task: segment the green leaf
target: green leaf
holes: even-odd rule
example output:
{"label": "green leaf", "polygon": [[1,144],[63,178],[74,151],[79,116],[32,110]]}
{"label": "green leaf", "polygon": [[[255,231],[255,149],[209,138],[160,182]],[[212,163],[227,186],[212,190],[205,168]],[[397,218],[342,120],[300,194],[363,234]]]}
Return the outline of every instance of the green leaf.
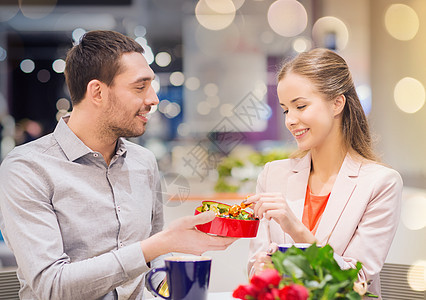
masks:
{"label": "green leaf", "polygon": [[352,291],[348,293],[347,293],[345,297],[345,299],[354,300],[361,300],[362,298],[357,292],[353,291]]}
{"label": "green leaf", "polygon": [[313,278],[314,274],[308,261],[307,258],[302,255],[298,255],[294,256],[291,256],[286,258],[283,262],[284,267],[286,271],[298,278]]}

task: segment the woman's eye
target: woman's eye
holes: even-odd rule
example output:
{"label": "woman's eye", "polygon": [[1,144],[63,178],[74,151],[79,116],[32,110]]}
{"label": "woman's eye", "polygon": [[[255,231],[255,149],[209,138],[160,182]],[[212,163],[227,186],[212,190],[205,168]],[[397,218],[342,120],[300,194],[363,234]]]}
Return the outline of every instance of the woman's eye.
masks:
{"label": "woman's eye", "polygon": [[300,105],[302,106],[298,106],[297,109],[302,109],[306,107],[306,105]]}
{"label": "woman's eye", "polygon": [[284,113],[282,114],[286,115],[288,112],[288,110],[286,110],[282,112]]}

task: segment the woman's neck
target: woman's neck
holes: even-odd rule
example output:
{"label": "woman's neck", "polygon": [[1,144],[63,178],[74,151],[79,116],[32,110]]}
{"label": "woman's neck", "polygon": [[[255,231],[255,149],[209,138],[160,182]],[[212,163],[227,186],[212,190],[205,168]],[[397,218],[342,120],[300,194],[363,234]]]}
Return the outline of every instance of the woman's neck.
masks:
{"label": "woman's neck", "polygon": [[342,132],[340,126],[334,126],[333,130],[326,139],[322,142],[320,146],[311,149],[311,156],[312,160],[311,173],[314,173],[322,178],[326,178],[337,174],[339,171],[347,153],[350,149],[346,146]]}

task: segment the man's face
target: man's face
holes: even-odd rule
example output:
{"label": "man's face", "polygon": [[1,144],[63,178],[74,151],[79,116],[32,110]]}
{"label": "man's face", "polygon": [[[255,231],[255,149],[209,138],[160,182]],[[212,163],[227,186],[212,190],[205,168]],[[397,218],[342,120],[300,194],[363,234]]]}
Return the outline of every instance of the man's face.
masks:
{"label": "man's face", "polygon": [[142,54],[134,52],[123,54],[120,60],[121,71],[114,79],[113,83],[108,89],[107,101],[101,123],[101,129],[104,134],[112,135],[116,138],[121,137],[137,137],[144,133],[147,120],[147,114],[153,105],[156,105],[160,102],[151,85],[155,75]]}

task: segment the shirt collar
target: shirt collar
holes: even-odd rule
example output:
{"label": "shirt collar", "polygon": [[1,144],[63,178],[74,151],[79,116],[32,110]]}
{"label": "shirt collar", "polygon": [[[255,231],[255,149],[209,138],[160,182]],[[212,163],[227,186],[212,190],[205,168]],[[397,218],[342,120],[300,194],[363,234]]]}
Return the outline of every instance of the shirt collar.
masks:
{"label": "shirt collar", "polygon": [[67,124],[69,117],[62,117],[59,121],[55,129],[53,134],[55,138],[67,157],[70,161],[74,161],[79,158],[87,154],[92,152],[90,148],[85,145],[72,131]]}
{"label": "shirt collar", "polygon": [[[81,157],[85,155],[93,152],[90,148],[85,145],[73,132],[66,123],[68,122],[69,116],[67,116],[60,119],[53,133],[55,138],[67,157],[69,161],[74,161]],[[126,157],[127,149],[123,138],[119,138],[117,142],[116,151],[116,155]]]}
{"label": "shirt collar", "polygon": [[121,156],[126,157],[127,153],[127,149],[123,138],[119,138],[117,142],[116,150],[116,154],[119,156]]}

